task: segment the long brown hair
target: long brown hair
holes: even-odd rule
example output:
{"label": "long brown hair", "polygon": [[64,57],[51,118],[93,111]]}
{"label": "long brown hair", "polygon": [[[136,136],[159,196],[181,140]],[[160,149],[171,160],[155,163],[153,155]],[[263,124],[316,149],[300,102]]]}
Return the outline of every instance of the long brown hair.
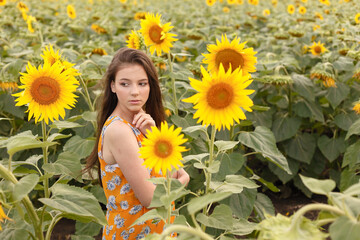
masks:
{"label": "long brown hair", "polygon": [[101,185],[100,174],[100,168],[98,158],[98,144],[100,136],[104,123],[114,110],[117,105],[118,101],[116,94],[111,91],[111,83],[115,81],[115,78],[118,71],[130,64],[137,64],[143,67],[147,75],[150,87],[150,91],[148,99],[145,105],[145,112],[151,115],[155,122],[157,127],[160,127],[161,122],[165,120],[165,117],[157,71],[151,60],[143,51],[129,48],[120,48],[114,56],[102,80],[103,88],[104,90],[100,107],[98,113],[96,137],[96,142],[92,152],[87,159],[85,168],[84,168],[83,172],[88,172],[92,179],[91,168],[97,167],[99,180]]}

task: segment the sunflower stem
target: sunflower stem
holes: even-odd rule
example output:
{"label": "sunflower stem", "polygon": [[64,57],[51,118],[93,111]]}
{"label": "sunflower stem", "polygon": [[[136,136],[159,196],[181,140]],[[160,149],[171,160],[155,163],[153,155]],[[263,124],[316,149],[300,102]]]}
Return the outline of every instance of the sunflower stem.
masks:
{"label": "sunflower stem", "polygon": [[[49,180],[45,173],[44,174],[44,178],[43,182],[44,188],[44,194],[45,198],[49,198],[50,194],[49,193]],[[47,139],[46,124],[44,120],[42,120],[42,128],[43,142],[47,141]],[[48,147],[43,147],[42,150],[43,150],[43,154],[44,164],[47,164],[48,162],[48,157],[47,153]]]}
{"label": "sunflower stem", "polygon": [[[166,172],[167,187],[166,192],[167,192],[167,196],[170,196],[171,186],[171,179],[169,175],[170,175],[169,171]],[[166,207],[168,207],[167,212],[167,224],[168,224],[172,223],[170,222],[171,218],[171,202],[169,206]]]}
{"label": "sunflower stem", "polygon": [[9,155],[8,166],[8,170],[11,171],[12,167],[11,168],[12,162],[12,155]]}
{"label": "sunflower stem", "polygon": [[94,112],[94,107],[91,101],[91,100],[88,90],[87,86],[84,81],[84,79],[80,76],[79,76],[82,88],[84,89],[85,95],[86,96],[85,99],[90,109],[90,111]]}
{"label": "sunflower stem", "polygon": [[[209,158],[208,162],[207,167],[211,166],[214,159],[214,144],[216,132],[216,127],[214,126],[212,126],[211,134],[211,138],[209,144]],[[209,172],[205,169],[206,184],[205,195],[209,193],[210,189],[211,177],[211,173]],[[208,215],[207,207],[206,205],[203,209],[203,214]],[[203,223],[202,226],[202,230],[205,231],[206,227]]]}
{"label": "sunflower stem", "polygon": [[52,220],[50,224],[46,233],[45,240],[50,240],[51,238],[51,234],[53,230],[53,229],[55,226],[59,221],[60,220],[62,219],[63,215],[62,213],[58,214],[52,219]]}
{"label": "sunflower stem", "polygon": [[[314,210],[319,210],[331,212],[340,215],[346,215],[346,213],[340,209],[334,206],[329,205],[321,203],[313,203],[315,204],[310,204],[305,206],[300,209],[294,214],[290,228],[293,229],[300,223],[301,218],[306,212]],[[354,220],[355,220],[356,223],[356,219],[351,219]]]}
{"label": "sunflower stem", "polygon": [[175,84],[175,80],[173,76],[173,67],[171,59],[171,55],[169,51],[167,54],[168,57],[169,67],[171,81],[171,85],[173,94],[173,98],[174,108],[175,115],[178,115],[178,111],[177,100]]}
{"label": "sunflower stem", "polygon": [[292,115],[292,93],[291,84],[288,84],[288,96],[289,106],[288,110],[290,118]]}

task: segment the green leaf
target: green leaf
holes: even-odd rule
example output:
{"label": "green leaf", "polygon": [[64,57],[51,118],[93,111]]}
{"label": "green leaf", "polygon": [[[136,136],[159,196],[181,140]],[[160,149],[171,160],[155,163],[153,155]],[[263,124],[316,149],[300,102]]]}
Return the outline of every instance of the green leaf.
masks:
{"label": "green leaf", "polygon": [[285,149],[285,152],[291,157],[301,162],[306,162],[304,163],[310,164],[311,161],[313,157],[316,147],[316,140],[314,136],[308,133],[303,133],[305,134],[297,134],[290,142]]}
{"label": "green leaf", "polygon": [[238,141],[227,141],[219,140],[214,142],[215,146],[217,147],[219,152],[224,151],[231,149],[233,149],[238,143]]}
{"label": "green leaf", "polygon": [[350,127],[346,135],[345,140],[349,139],[350,136],[354,134],[359,135],[360,135],[360,119],[359,119],[353,123]]}
{"label": "green leaf", "polygon": [[216,192],[225,192],[240,193],[242,192],[244,187],[246,188],[253,189],[258,188],[259,186],[249,179],[244,177],[240,175],[227,175],[224,182],[217,182],[213,181],[209,184],[211,188],[216,190]]}
{"label": "green leaf", "polygon": [[354,69],[353,59],[346,57],[339,57],[333,64],[333,66],[336,70],[341,71],[348,71],[352,72]]}
{"label": "green leaf", "polygon": [[243,218],[247,219],[251,214],[253,211],[257,193],[257,189],[249,189],[245,188],[240,194],[234,194],[229,198],[222,201],[222,203],[225,203],[230,206],[234,214],[239,218]]}
{"label": "green leaf", "polygon": [[231,174],[235,174],[242,167],[245,162],[245,159],[242,154],[234,152],[230,154],[225,153],[217,155],[217,160],[221,161],[220,162],[220,166],[219,170],[215,175],[214,173],[213,179],[217,181],[221,181],[225,179],[226,175]]}
{"label": "green leaf", "polygon": [[255,210],[262,220],[265,219],[265,213],[272,215],[275,215],[275,209],[272,203],[271,199],[264,194],[260,193],[257,193],[255,202],[254,207]]}
{"label": "green leaf", "polygon": [[201,213],[199,213],[196,217],[197,220],[202,224],[203,224],[208,227],[217,228],[215,229],[229,230],[233,228],[233,220],[231,208],[228,206],[223,204],[219,204],[221,205],[216,206],[214,210],[210,216],[206,216],[205,214]]}
{"label": "green leaf", "polygon": [[254,231],[257,224],[255,223],[250,222],[245,219],[241,218],[237,220],[236,220],[233,225],[233,229],[228,232],[231,234],[242,236],[247,235],[253,232]]}
{"label": "green leaf", "polygon": [[357,183],[353,185],[348,188],[344,191],[343,190],[343,194],[352,196],[359,195],[360,195],[360,183]]}
{"label": "green leaf", "polygon": [[9,155],[14,155],[16,152],[29,149],[37,148],[41,148],[51,146],[56,144],[57,143],[44,142],[37,140],[37,136],[32,135],[31,131],[29,130],[16,135],[9,138],[2,143],[0,143],[1,145],[5,144]]}
{"label": "green leaf", "polygon": [[353,113],[350,114],[342,113],[337,115],[336,116],[334,119],[334,123],[340,128],[346,131],[348,131],[350,127],[354,122],[357,118],[355,114]]}
{"label": "green leaf", "polygon": [[203,153],[199,154],[193,155],[188,155],[183,158],[184,162],[188,162],[192,160],[195,160],[199,162],[202,162],[202,159],[210,155],[208,154],[210,153]]}
{"label": "green leaf", "polygon": [[297,132],[301,124],[301,119],[296,117],[289,117],[279,116],[279,117],[275,119],[273,123],[272,130],[276,139],[276,142],[280,142],[284,140],[288,139],[294,136]]}
{"label": "green leaf", "polygon": [[20,201],[32,191],[38,182],[39,180],[39,176],[35,174],[29,174],[20,179],[19,182],[14,185],[13,192],[13,200],[16,201]]}
{"label": "green leaf", "polygon": [[239,134],[239,141],[248,147],[253,148],[256,152],[260,152],[264,157],[278,166],[283,169],[290,174],[291,174],[286,158],[282,154],[278,149],[276,145],[275,138],[272,132],[266,127],[260,126],[256,127],[254,132],[248,132]]}
{"label": "green leaf", "polygon": [[343,83],[339,82],[337,82],[336,85],[338,87],[334,87],[330,88],[325,96],[326,98],[330,103],[334,110],[343,100],[347,99],[350,92],[350,87]]}
{"label": "green leaf", "polygon": [[175,190],[171,191],[169,195],[166,194],[160,197],[160,201],[164,204],[165,207],[171,206],[171,203],[176,200],[189,193],[190,193],[190,190],[188,190],[184,189],[185,185],[181,185],[183,186]]}
{"label": "green leaf", "polygon": [[95,140],[91,139],[84,139],[79,136],[76,135],[68,140],[64,146],[64,151],[68,151],[74,153],[76,153],[79,157],[79,159],[85,158],[85,157],[89,156],[94,146],[95,142]]}
{"label": "green leaf", "polygon": [[298,93],[306,99],[313,102],[315,101],[314,84],[311,80],[303,75],[297,74],[292,74],[291,76],[294,81],[294,91]]}
{"label": "green leaf", "polygon": [[42,168],[46,171],[53,174],[58,174],[62,175],[63,174],[71,177],[79,181],[80,182],[82,182],[81,175],[81,171],[82,169],[79,156],[73,153],[69,152],[62,152],[58,157],[57,161],[53,163],[48,163],[43,165]]}
{"label": "green leaf", "polygon": [[346,147],[346,145],[344,139],[340,137],[341,138],[330,138],[325,135],[322,135],[318,140],[317,144],[320,150],[325,157],[331,162],[338,158],[340,154],[344,152]]}
{"label": "green leaf", "polygon": [[93,221],[98,223],[102,225],[106,225],[107,221],[103,212],[99,204],[97,199],[89,192],[81,188],[64,184],[56,184],[50,188],[53,195],[51,199],[43,198],[39,199],[39,201],[52,208],[60,211],[65,214],[65,217],[83,222],[88,222]]}
{"label": "green leaf", "polygon": [[215,202],[217,202],[226,198],[233,194],[232,193],[226,192],[221,192],[219,193],[212,193],[199,197],[191,199],[187,207],[188,211],[190,214],[194,214],[198,211],[205,207],[209,204]]}
{"label": "green leaf", "polygon": [[90,121],[95,122],[97,121],[97,112],[86,111],[82,114],[82,118],[86,121]]}
{"label": "green leaf", "polygon": [[324,195],[328,195],[336,186],[336,185],[335,181],[331,180],[332,179],[320,180],[308,177],[302,176],[304,175],[299,174],[300,177],[305,186],[312,192],[318,194]]}
{"label": "green leaf", "polygon": [[53,133],[55,134],[51,134],[47,139],[48,142],[53,142],[54,140],[63,139],[70,137],[71,137],[71,134],[65,135],[66,134],[57,133]]}
{"label": "green leaf", "polygon": [[355,222],[345,216],[340,216],[342,217],[337,218],[334,223],[330,225],[329,232],[332,240],[358,240],[358,239],[360,235],[360,222]]}
{"label": "green leaf", "polygon": [[316,120],[320,122],[324,122],[325,120],[323,114],[322,109],[319,103],[317,102],[313,102],[307,101],[305,100],[304,102],[306,106],[311,113],[312,117]]}
{"label": "green leaf", "polygon": [[160,208],[154,208],[156,209],[151,209],[151,210],[147,212],[137,219],[136,220],[130,227],[131,227],[137,224],[148,220],[157,219],[162,219],[165,223],[165,219],[163,218],[163,214],[162,214],[159,212]]}
{"label": "green leaf", "polygon": [[70,129],[74,128],[83,127],[83,125],[81,125],[75,122],[65,121],[54,121],[52,125],[49,126],[52,128],[53,128],[59,129],[60,132],[66,129]]}

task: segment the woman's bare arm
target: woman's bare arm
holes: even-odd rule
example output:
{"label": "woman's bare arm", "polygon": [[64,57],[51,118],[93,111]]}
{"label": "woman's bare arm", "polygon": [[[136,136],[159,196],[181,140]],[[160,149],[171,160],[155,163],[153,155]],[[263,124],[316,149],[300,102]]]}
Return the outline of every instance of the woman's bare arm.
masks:
{"label": "woman's bare arm", "polygon": [[135,136],[129,126],[119,121],[117,121],[110,125],[106,132],[106,140],[105,144],[108,144],[111,154],[120,168],[124,175],[134,192],[136,197],[138,198],[143,206],[147,207],[150,205],[153,195],[155,189],[155,185],[147,180],[151,177],[147,169],[142,165],[143,161],[139,156],[139,149],[137,141]]}

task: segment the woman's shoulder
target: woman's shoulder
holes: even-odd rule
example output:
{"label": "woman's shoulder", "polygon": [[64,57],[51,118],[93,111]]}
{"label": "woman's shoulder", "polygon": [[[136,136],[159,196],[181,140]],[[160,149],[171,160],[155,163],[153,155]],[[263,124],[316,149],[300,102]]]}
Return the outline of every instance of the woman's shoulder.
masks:
{"label": "woman's shoulder", "polygon": [[127,123],[123,121],[113,121],[108,127],[107,131],[107,135],[111,137],[109,138],[115,137],[113,138],[118,138],[123,136],[125,137],[128,135],[134,135],[132,130],[128,123]]}

